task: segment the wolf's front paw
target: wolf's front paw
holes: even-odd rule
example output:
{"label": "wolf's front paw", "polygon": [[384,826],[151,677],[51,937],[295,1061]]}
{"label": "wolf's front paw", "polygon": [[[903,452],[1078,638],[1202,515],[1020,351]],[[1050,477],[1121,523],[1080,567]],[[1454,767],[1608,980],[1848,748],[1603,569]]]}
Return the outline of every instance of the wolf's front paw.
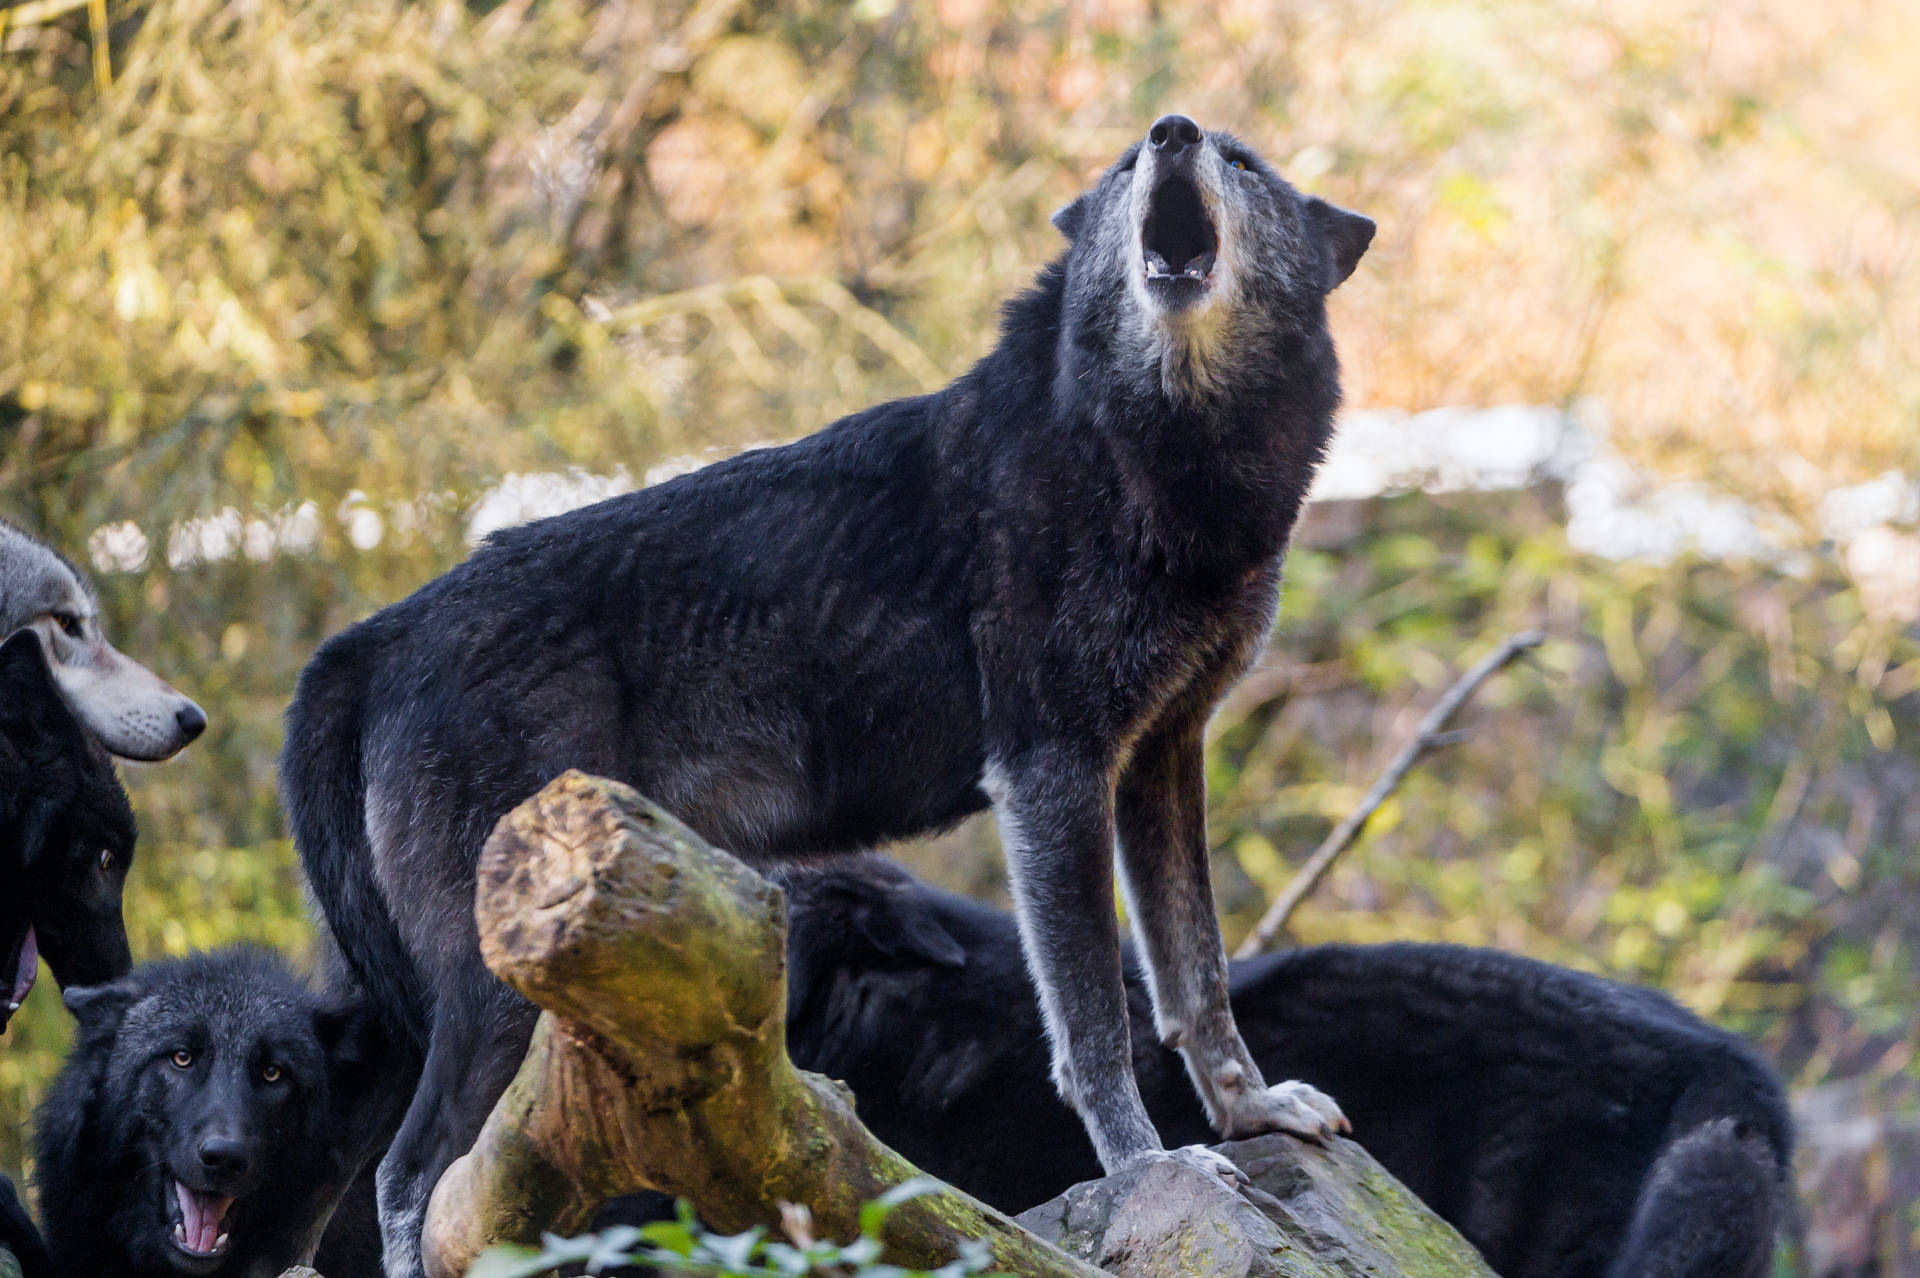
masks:
{"label": "wolf's front paw", "polygon": [[1232,1185],[1243,1186],[1250,1183],[1248,1177],[1232,1161],[1210,1148],[1196,1144],[1169,1150],[1153,1150],[1139,1156],[1128,1164],[1134,1166],[1154,1161],[1170,1161],[1217,1176]]}
{"label": "wolf's front paw", "polygon": [[1335,1101],[1324,1093],[1304,1082],[1287,1081],[1266,1088],[1247,1091],[1234,1098],[1223,1135],[1230,1139],[1240,1139],[1271,1132],[1285,1132],[1314,1142],[1323,1142],[1336,1134],[1351,1133],[1351,1126]]}

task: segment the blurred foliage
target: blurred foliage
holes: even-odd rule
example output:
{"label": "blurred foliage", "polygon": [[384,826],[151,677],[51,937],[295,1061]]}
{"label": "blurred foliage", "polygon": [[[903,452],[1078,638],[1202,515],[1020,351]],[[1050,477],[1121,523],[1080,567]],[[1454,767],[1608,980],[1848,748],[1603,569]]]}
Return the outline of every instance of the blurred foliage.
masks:
{"label": "blurred foliage", "polygon": [[[1290,583],[1273,660],[1297,682],[1215,726],[1213,833],[1249,881],[1245,892],[1225,891],[1229,922],[1244,930],[1302,856],[1341,817],[1455,674],[1508,632],[1542,624],[1549,643],[1483,689],[1459,720],[1468,738],[1429,757],[1402,785],[1292,925],[1299,941],[1413,938],[1498,946],[1667,988],[1704,1015],[1768,1036],[1784,1064],[1822,1076],[1842,1054],[1856,1062],[1912,1031],[1920,921],[1910,910],[1920,868],[1920,636],[1868,618],[1838,577],[1797,580],[1721,564],[1597,565],[1567,551],[1548,500],[1535,495],[1502,499],[1412,497],[1314,513],[1289,561]],[[1832,1010],[1844,1012],[1844,1033],[1819,1023]]]}
{"label": "blurred foliage", "polygon": [[[1160,111],[1176,107],[1241,132],[1304,187],[1375,215],[1384,229],[1365,266],[1334,298],[1354,404],[1604,400],[1630,457],[1804,517],[1825,488],[1920,461],[1920,245],[1917,240],[1920,11],[1899,1],[1578,4],[1570,0],[1213,4],[952,0],[408,3],[397,0],[165,0],[113,7],[111,89],[99,89],[83,15],[0,36],[0,511],[99,562],[111,634],[208,706],[210,733],[174,764],[125,770],[145,834],[128,900],[136,953],[150,955],[246,937],[301,951],[310,933],[272,785],[281,707],[318,640],[457,561],[475,500],[505,474],[579,467],[605,476],[797,434],[878,399],[935,386],[988,346],[995,306],[1058,247],[1046,219]],[[1800,1077],[1903,1065],[1910,1056],[1920,663],[1912,635],[1867,621],[1842,585],[1724,566],[1625,567],[1579,559],[1532,500],[1397,501],[1316,516],[1324,531],[1299,549],[1266,695],[1236,701],[1212,760],[1225,906],[1238,929],[1359,790],[1422,703],[1499,631],[1539,620],[1556,636],[1539,661],[1482,691],[1472,740],[1426,763],[1294,924],[1301,939],[1411,935],[1491,942],[1667,986],[1707,1012],[1761,1033]],[[21,1165],[22,1116],[56,1063],[66,1029],[45,981],[0,1053],[0,1168]],[[990,839],[972,832],[905,854],[952,882],[991,882]]]}
{"label": "blurred foliage", "polygon": [[677,1219],[640,1226],[625,1225],[571,1239],[546,1235],[540,1248],[502,1244],[483,1252],[471,1270],[472,1278],[536,1278],[572,1264],[593,1275],[626,1266],[646,1266],[665,1275],[694,1275],[707,1278],[968,1278],[972,1275],[1006,1278],[991,1271],[991,1247],[980,1239],[961,1243],[959,1257],[933,1271],[913,1270],[882,1261],[884,1223],[899,1206],[915,1198],[953,1191],[937,1178],[917,1177],[890,1189],[860,1207],[859,1238],[845,1245],[813,1237],[813,1224],[805,1208],[786,1204],[783,1211],[786,1240],[772,1237],[759,1226],[735,1235],[715,1233],[698,1220],[688,1200],[677,1201]]}

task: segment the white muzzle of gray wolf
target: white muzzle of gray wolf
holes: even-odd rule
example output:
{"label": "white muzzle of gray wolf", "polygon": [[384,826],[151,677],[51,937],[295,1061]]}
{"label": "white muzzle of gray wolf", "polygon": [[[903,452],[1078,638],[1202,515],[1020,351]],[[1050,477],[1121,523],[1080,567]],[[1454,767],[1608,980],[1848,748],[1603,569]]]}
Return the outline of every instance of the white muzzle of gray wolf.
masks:
{"label": "white muzzle of gray wolf", "polygon": [[200,735],[208,722],[201,707],[143,666],[115,649],[102,633],[96,592],[83,572],[47,544],[7,521],[0,519],[0,639],[22,629],[34,629],[45,648],[57,685],[77,716],[113,755],[133,761],[158,761],[171,757]]}

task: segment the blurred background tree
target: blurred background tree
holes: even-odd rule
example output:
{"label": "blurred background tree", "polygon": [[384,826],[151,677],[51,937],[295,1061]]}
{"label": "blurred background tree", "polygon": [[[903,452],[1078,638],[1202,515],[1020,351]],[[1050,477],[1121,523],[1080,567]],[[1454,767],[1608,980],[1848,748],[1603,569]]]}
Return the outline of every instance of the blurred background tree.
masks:
{"label": "blurred background tree", "polygon": [[[317,641],[446,568],[529,493],[614,491],[950,378],[992,343],[996,306],[1059,247],[1046,219],[1164,109],[1235,129],[1303,187],[1376,216],[1381,237],[1333,305],[1354,406],[1601,402],[1622,456],[1653,473],[1734,492],[1801,532],[1810,551],[1793,573],[1750,562],[1617,563],[1574,550],[1555,490],[1320,506],[1298,548],[1270,670],[1224,714],[1211,762],[1228,931],[1242,932],[1440,687],[1505,629],[1543,623],[1554,637],[1535,664],[1502,675],[1467,714],[1470,741],[1422,767],[1292,926],[1297,940],[1415,936],[1492,943],[1666,987],[1700,1011],[1759,1035],[1796,1082],[1903,1075],[1913,1058],[1920,892],[1920,606],[1871,607],[1819,543],[1822,499],[1887,470],[1920,475],[1920,9],[1898,1],[1583,4],[1573,0],[1201,4],[955,0],[411,3],[394,0],[164,0],[111,5],[104,45],[81,12],[0,27],[0,510],[96,566],[115,639],[203,701],[213,727],[179,762],[125,771],[145,834],[128,911],[140,955],[250,938],[301,951],[311,932],[272,785],[282,706]],[[65,1043],[47,983],[0,1057],[0,1169],[22,1166],[22,1123]],[[998,891],[991,832],[978,827],[902,854],[951,885]]]}

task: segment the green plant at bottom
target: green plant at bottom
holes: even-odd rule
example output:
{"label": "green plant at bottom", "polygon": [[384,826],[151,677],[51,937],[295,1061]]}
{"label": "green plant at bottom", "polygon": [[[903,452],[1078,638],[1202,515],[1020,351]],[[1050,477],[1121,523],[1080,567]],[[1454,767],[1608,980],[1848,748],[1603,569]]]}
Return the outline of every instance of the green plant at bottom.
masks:
{"label": "green plant at bottom", "polygon": [[804,1208],[789,1208],[784,1225],[790,1241],[775,1240],[760,1226],[732,1236],[709,1231],[684,1198],[677,1203],[678,1219],[639,1226],[621,1226],[571,1239],[544,1235],[540,1249],[502,1244],[483,1253],[470,1272],[470,1278],[534,1278],[565,1264],[582,1264],[590,1275],[624,1265],[650,1265],[666,1273],[716,1278],[932,1278],[1006,1277],[989,1273],[991,1250],[984,1240],[963,1242],[957,1259],[931,1272],[882,1263],[880,1233],[886,1218],[903,1202],[949,1188],[931,1177],[919,1177],[901,1184],[861,1207],[858,1239],[845,1245],[813,1238],[810,1218]]}

